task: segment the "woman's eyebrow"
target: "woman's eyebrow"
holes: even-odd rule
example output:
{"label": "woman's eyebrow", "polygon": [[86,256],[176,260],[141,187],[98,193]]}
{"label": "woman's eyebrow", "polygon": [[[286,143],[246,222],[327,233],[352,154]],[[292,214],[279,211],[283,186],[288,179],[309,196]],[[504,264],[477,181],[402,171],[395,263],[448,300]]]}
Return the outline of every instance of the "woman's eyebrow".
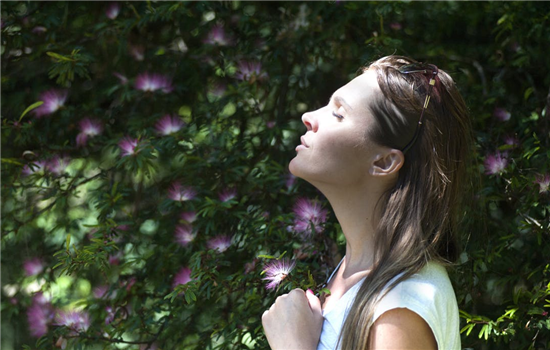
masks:
{"label": "woman's eyebrow", "polygon": [[347,109],[351,111],[353,108],[345,101],[343,97],[336,95],[337,96],[333,95],[331,96],[331,100],[333,100],[338,104],[342,105]]}

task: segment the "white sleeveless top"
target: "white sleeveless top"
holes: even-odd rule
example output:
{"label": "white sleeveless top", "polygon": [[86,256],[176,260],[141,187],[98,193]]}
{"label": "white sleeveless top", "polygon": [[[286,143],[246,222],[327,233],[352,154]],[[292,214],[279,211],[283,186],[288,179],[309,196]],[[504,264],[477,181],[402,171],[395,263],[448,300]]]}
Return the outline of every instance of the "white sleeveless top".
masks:
{"label": "white sleeveless top", "polygon": [[[461,350],[459,327],[459,315],[456,297],[445,268],[436,262],[430,262],[417,273],[398,284],[379,301],[374,314],[373,323],[385,312],[397,308],[406,308],[414,312],[424,319],[431,329],[436,340],[439,350]],[[337,301],[329,305],[330,307],[322,312],[324,319],[321,335],[317,350],[336,350],[341,328],[364,278],[351,288]],[[329,278],[328,283],[340,266],[341,262]]]}

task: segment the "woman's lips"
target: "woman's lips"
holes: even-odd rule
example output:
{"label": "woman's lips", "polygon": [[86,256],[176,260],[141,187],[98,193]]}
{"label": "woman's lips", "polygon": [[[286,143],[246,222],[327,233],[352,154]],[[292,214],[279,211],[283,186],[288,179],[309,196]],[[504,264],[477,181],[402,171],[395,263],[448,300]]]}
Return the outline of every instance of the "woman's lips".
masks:
{"label": "woman's lips", "polygon": [[301,139],[301,144],[297,146],[295,150],[298,151],[300,149],[305,149],[309,148],[309,147],[305,141],[304,138],[304,136],[301,136],[300,141]]}

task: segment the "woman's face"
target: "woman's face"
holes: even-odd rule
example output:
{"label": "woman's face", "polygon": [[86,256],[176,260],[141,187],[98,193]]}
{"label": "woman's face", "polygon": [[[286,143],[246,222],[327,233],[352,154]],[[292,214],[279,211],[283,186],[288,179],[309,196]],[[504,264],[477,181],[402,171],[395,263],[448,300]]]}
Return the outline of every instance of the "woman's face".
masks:
{"label": "woman's face", "polygon": [[321,184],[333,184],[343,186],[352,185],[361,185],[368,177],[370,164],[383,147],[372,142],[368,137],[373,118],[368,108],[369,104],[373,102],[377,95],[381,93],[374,70],[368,70],[336,91],[331,98],[328,105],[315,111],[304,113],[302,120],[308,130],[301,138],[301,144],[296,147],[297,155],[290,161],[289,168],[291,173],[306,180],[314,185]]}

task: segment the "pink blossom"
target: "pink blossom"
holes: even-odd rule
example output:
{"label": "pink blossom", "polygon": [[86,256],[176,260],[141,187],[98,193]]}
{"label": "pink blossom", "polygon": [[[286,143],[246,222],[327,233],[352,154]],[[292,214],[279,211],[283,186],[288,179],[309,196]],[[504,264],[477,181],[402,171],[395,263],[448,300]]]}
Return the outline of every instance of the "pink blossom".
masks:
{"label": "pink blossom", "polygon": [[190,200],[194,199],[196,195],[196,191],[193,188],[184,186],[177,182],[176,183],[175,181],[169,189],[168,194],[169,198],[175,201],[179,201],[181,202]]}
{"label": "pink blossom", "polygon": [[40,117],[51,114],[55,112],[61,108],[65,104],[68,94],[66,90],[61,90],[51,89],[40,94],[39,99],[40,101],[44,101],[42,105],[33,110],[33,112],[36,117]]}
{"label": "pink blossom", "polygon": [[204,41],[204,43],[215,45],[223,46],[232,45],[233,41],[233,39],[224,31],[223,26],[219,25],[215,25],[210,31],[207,36],[207,37]]}
{"label": "pink blossom", "polygon": [[506,145],[509,145],[515,148],[515,147],[519,146],[519,139],[514,135],[508,135],[504,137],[504,141]]}
{"label": "pink blossom", "polygon": [[124,137],[118,144],[120,149],[121,149],[121,155],[123,157],[133,155],[137,153],[136,149],[138,145],[138,139],[128,137]]}
{"label": "pink blossom", "polygon": [[106,16],[110,19],[113,20],[117,17],[120,11],[120,6],[118,3],[114,2],[111,2],[107,7],[105,11]]}
{"label": "pink blossom", "polygon": [[102,286],[98,286],[93,289],[93,294],[96,299],[101,299],[104,297],[105,297],[109,290],[109,286],[105,285],[100,285]]}
{"label": "pink blossom", "polygon": [[26,276],[32,276],[36,275],[40,273],[44,270],[45,266],[42,260],[38,258],[34,258],[28,259],[24,261],[23,265],[25,272]]}
{"label": "pink blossom", "polygon": [[401,23],[397,22],[393,22],[391,23],[390,24],[390,28],[393,30],[398,31],[402,29],[402,27]]}
{"label": "pink blossom", "polygon": [[237,194],[237,190],[233,188],[229,188],[222,191],[218,194],[218,197],[221,202],[227,202],[235,198]]}
{"label": "pink blossom", "polygon": [[34,34],[41,34],[47,32],[47,28],[43,26],[37,26],[33,28],[31,32]]}
{"label": "pink blossom", "polygon": [[117,254],[113,254],[109,255],[108,260],[110,265],[118,265],[120,264],[120,260],[122,257],[122,253],[120,252],[115,253]]}
{"label": "pink blossom", "polygon": [[141,45],[131,45],[129,48],[130,53],[134,58],[137,61],[143,61],[144,59],[144,54],[145,48]]}
{"label": "pink blossom", "polygon": [[27,176],[32,174],[44,172],[47,168],[47,162],[43,160],[39,160],[41,161],[37,161],[30,164],[26,164],[22,169],[22,174]]}
{"label": "pink blossom", "polygon": [[105,319],[105,324],[107,325],[113,322],[114,318],[115,318],[116,312],[113,307],[109,306],[106,306],[105,309],[107,315]]}
{"label": "pink blossom", "polygon": [[49,302],[45,301],[43,295],[39,292],[33,299],[31,306],[27,310],[27,318],[30,332],[31,336],[38,338],[44,336],[48,331],[48,327],[52,322],[54,318],[54,311],[53,307]]}
{"label": "pink blossom", "polygon": [[121,84],[123,85],[127,84],[128,80],[128,78],[120,73],[116,72],[113,72],[113,75],[118,78]]}
{"label": "pink blossom", "polygon": [[250,272],[254,271],[256,267],[257,260],[256,258],[249,262],[244,265],[244,272],[245,274],[249,274]]}
{"label": "pink blossom", "polygon": [[266,285],[266,289],[274,289],[288,276],[295,266],[295,262],[287,259],[283,259],[279,260],[273,260],[268,263],[263,270],[267,276],[262,279],[270,282]]}
{"label": "pink blossom", "polygon": [[176,242],[181,245],[183,246],[187,246],[188,244],[194,240],[195,236],[194,232],[193,234],[192,226],[187,224],[182,224],[184,225],[178,225],[176,228],[174,233]]}
{"label": "pink blossom", "polygon": [[550,183],[550,174],[547,174],[543,175],[538,175],[535,180],[534,183],[538,184],[540,186],[539,191],[539,193],[545,193],[549,191]]}
{"label": "pink blossom", "polygon": [[64,326],[71,330],[74,336],[79,333],[87,331],[90,325],[90,319],[88,314],[86,311],[71,310],[67,311],[59,311],[55,318],[56,325]]}
{"label": "pink blossom", "polygon": [[102,125],[99,121],[88,118],[82,119],[79,124],[80,132],[77,136],[76,140],[77,146],[85,146],[89,137],[94,137],[102,133],[103,129]]}
{"label": "pink blossom", "polygon": [[182,267],[179,271],[174,277],[172,285],[172,289],[178,286],[179,285],[184,285],[191,281],[192,280],[191,275],[192,272],[190,268],[186,267]]}
{"label": "pink blossom", "polygon": [[296,182],[296,177],[292,174],[290,173],[286,175],[285,178],[286,179],[285,184],[288,190],[289,190],[294,186]]}
{"label": "pink blossom", "polygon": [[155,127],[158,133],[162,135],[169,135],[178,132],[185,124],[179,117],[167,114],[156,122]]}
{"label": "pink blossom", "polygon": [[503,172],[508,164],[508,159],[506,158],[506,154],[503,154],[497,151],[496,153],[487,155],[484,162],[486,172],[485,173],[489,175],[499,174]]}
{"label": "pink blossom", "polygon": [[299,198],[296,202],[293,208],[294,214],[300,219],[309,221],[313,221],[326,222],[327,210],[323,209],[320,202],[316,200],[310,200],[306,198]]}
{"label": "pink blossom", "polygon": [[267,121],[266,124],[267,128],[272,129],[274,126],[275,128],[276,122],[274,121]]}
{"label": "pink blossom", "polygon": [[70,159],[69,158],[64,156],[61,157],[57,155],[55,156],[46,163],[46,169],[53,173],[54,174],[59,176],[63,174],[70,163]]}
{"label": "pink blossom", "polygon": [[225,93],[227,89],[226,85],[224,83],[218,82],[212,82],[214,83],[210,84],[208,92],[211,94],[215,97],[222,97]]}
{"label": "pink blossom", "polygon": [[210,239],[207,243],[208,250],[209,249],[216,250],[221,253],[226,251],[231,245],[231,237],[230,237],[226,235],[220,235]]}
{"label": "pink blossom", "polygon": [[189,224],[193,223],[196,219],[197,218],[196,213],[195,211],[187,211],[189,212],[185,212],[181,213],[180,218],[180,219]]}
{"label": "pink blossom", "polygon": [[498,107],[494,109],[493,116],[499,120],[502,121],[506,121],[510,119],[511,115],[506,109],[499,107]]}
{"label": "pink blossom", "polygon": [[238,63],[238,69],[236,73],[235,72],[235,77],[240,80],[246,81],[250,81],[261,80],[267,77],[267,74],[261,72],[262,67],[261,63],[257,62],[246,61],[242,61]]}
{"label": "pink blossom", "polygon": [[137,76],[135,83],[135,88],[142,91],[153,91],[160,90],[165,93],[169,93],[173,90],[172,83],[171,79],[169,77],[155,73],[151,74],[146,72],[141,74]]}

